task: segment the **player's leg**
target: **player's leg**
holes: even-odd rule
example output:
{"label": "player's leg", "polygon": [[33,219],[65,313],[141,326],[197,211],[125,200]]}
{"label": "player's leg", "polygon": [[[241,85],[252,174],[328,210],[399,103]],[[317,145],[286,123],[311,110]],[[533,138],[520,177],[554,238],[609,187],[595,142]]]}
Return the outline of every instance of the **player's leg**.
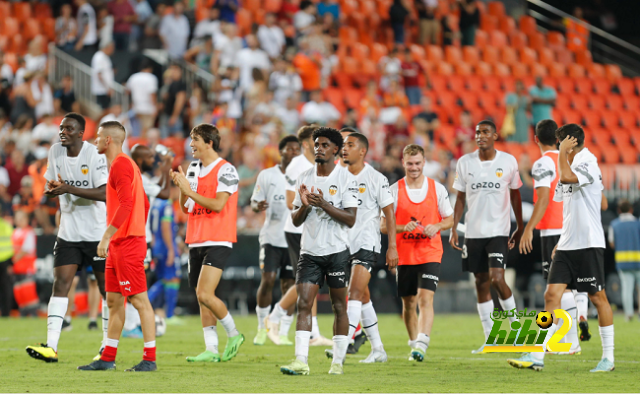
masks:
{"label": "player's leg", "polygon": [[347,311],[349,318],[350,327],[348,336],[350,343],[347,354],[356,354],[361,346],[366,342],[367,338],[361,329],[360,322],[362,307],[365,303],[370,302],[368,285],[370,281],[372,268],[377,260],[377,254],[366,250],[361,250],[351,257],[351,277],[349,281],[349,290],[348,307]]}
{"label": "player's leg", "polygon": [[588,294],[591,301],[595,306],[598,312],[599,333],[601,337],[603,352],[601,360],[597,367],[592,372],[612,371],[614,368],[614,331],[612,310],[604,289],[594,294]]}
{"label": "player's leg", "polygon": [[[488,262],[491,286],[495,289],[499,296],[499,303],[504,311],[511,311],[516,309],[515,299],[505,279],[505,271],[507,264],[508,250],[508,237],[495,237],[490,239],[485,248],[488,258]],[[518,320],[514,313],[512,317],[509,316],[510,324]]]}
{"label": "player's leg", "polygon": [[472,350],[472,354],[477,354],[481,353],[492,328],[491,314],[494,310],[494,306],[490,291],[490,282],[488,256],[485,250],[487,239],[473,239],[465,238],[463,246],[462,257],[462,263],[463,271],[469,272],[474,274],[475,285],[477,298],[477,308],[484,335],[483,345],[476,350]]}
{"label": "player's leg", "polygon": [[378,327],[378,321],[376,313],[370,298],[369,290],[368,287],[362,302],[361,319],[363,330],[371,344],[372,349],[370,354],[366,359],[359,361],[362,363],[385,362],[387,361],[387,356],[382,343]]}
{"label": "player's leg", "polygon": [[[295,303],[287,310],[285,315],[280,318],[280,322],[278,334],[279,345],[293,345],[293,342],[290,341],[288,335],[289,331],[294,319]],[[286,294],[290,289],[295,287],[295,278],[283,278],[281,270],[280,282],[281,290],[281,294]],[[294,274],[291,276],[295,276],[295,272]]]}
{"label": "player's leg", "polygon": [[349,249],[326,257],[325,271],[328,285],[330,290],[330,296],[334,313],[333,359],[331,368],[328,374],[343,374],[343,365],[348,347],[350,338],[349,333],[349,318],[347,314],[348,275],[349,261],[350,256]]}
{"label": "player's leg", "polygon": [[635,285],[635,278],[633,272],[629,271],[618,270],[618,274],[620,279],[621,287],[622,303],[625,317],[625,321],[628,322],[632,320],[634,312],[634,303],[633,296]]}
{"label": "player's leg", "polygon": [[264,345],[267,338],[267,328],[265,324],[265,319],[269,314],[271,310],[272,294],[278,268],[279,268],[278,260],[279,254],[275,247],[269,244],[261,245],[260,256],[260,267],[262,272],[260,285],[257,291],[257,300],[256,311],[258,322],[258,331],[256,336],[253,341],[254,345]]}
{"label": "player's leg", "polygon": [[100,307],[101,294],[100,293],[95,275],[93,274],[93,270],[91,270],[91,273],[88,271],[88,277],[87,281],[88,287],[88,293],[89,315],[89,323],[88,330],[97,330],[97,319]]}
{"label": "player's leg", "polygon": [[418,332],[415,344],[415,348],[412,352],[413,359],[421,362],[424,358],[430,342],[430,336],[434,318],[433,299],[439,281],[440,271],[440,263],[432,263],[427,263],[416,266],[417,270],[417,284],[418,288],[417,293],[417,302],[420,313],[418,323]]}
{"label": "player's leg", "polygon": [[83,256],[84,264],[91,267],[97,286],[97,290],[102,298],[102,323],[103,337],[98,355],[93,359],[95,360],[99,359],[104,347],[105,347],[108,336],[109,310],[106,299],[106,279],[105,275],[106,267],[106,259],[97,256],[97,250],[98,242],[85,242],[82,250]]}
{"label": "player's leg", "polygon": [[67,296],[69,301],[66,313],[63,322],[62,331],[71,331],[73,327],[72,326],[72,313],[75,307],[75,303],[76,289],[79,282],[80,278],[81,271],[78,271],[72,281],[72,283]]}
{"label": "player's leg", "polygon": [[[268,332],[268,336],[271,341],[277,345],[280,345],[280,339],[276,332],[281,324],[281,319],[289,315],[292,322],[297,300],[297,291],[296,286],[290,286],[286,292],[283,292],[280,300],[275,306],[265,322]],[[288,246],[287,250],[292,267],[292,275],[295,279],[297,263],[300,255],[300,248],[301,234],[289,233],[285,232],[285,236]]]}

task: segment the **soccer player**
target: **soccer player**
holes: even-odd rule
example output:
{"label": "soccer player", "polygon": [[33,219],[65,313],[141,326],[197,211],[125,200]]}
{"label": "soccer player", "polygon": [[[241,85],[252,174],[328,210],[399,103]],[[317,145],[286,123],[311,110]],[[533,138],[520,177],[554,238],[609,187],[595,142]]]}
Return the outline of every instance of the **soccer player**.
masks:
{"label": "soccer player", "polygon": [[[298,139],[302,146],[302,154],[292,159],[285,173],[288,183],[286,194],[287,208],[292,209],[296,192],[295,188],[296,180],[302,172],[314,167],[315,162],[313,132],[319,127],[314,125],[308,125],[300,128],[298,132]],[[276,305],[265,323],[268,330],[268,338],[277,345],[294,345],[288,338],[288,332],[293,320],[293,316],[298,296],[296,286],[292,286]],[[284,229],[291,261],[299,261],[301,236],[304,225],[297,227],[293,224],[291,215],[287,215]],[[317,300],[312,306],[312,328],[310,346],[333,346],[333,342],[320,334],[317,319]]]}
{"label": "soccer player", "polygon": [[[521,196],[519,189],[522,185],[516,159],[510,154],[496,150],[494,144],[498,137],[495,124],[487,120],[482,120],[476,127],[476,143],[479,149],[460,158],[457,164],[455,180],[452,187],[458,191],[454,212],[454,222],[449,240],[453,248],[462,251],[462,261],[463,269],[474,274],[478,302],[477,306],[486,341],[492,328],[491,314],[494,308],[490,290],[491,286],[497,291],[501,307],[507,311],[516,308],[515,300],[504,278],[507,261],[508,250],[519,244],[523,229]],[[457,226],[463,213],[467,197],[469,203],[465,221],[466,229],[464,245],[461,249],[458,244]],[[510,203],[516,216],[517,228],[510,238]],[[482,353],[483,346],[471,353]]]}
{"label": "soccer player", "polygon": [[289,214],[285,199],[285,194],[288,183],[285,173],[293,158],[299,156],[301,146],[296,136],[287,136],[280,141],[279,146],[281,157],[280,164],[260,172],[251,199],[252,209],[256,212],[266,211],[265,221],[259,235],[260,249],[260,267],[262,271],[261,282],[257,292],[257,302],[256,311],[258,319],[258,332],[254,340],[254,345],[264,345],[268,334],[265,323],[271,309],[272,293],[275,282],[277,271],[280,270],[280,282],[282,294],[286,294],[287,290],[294,285],[297,261],[291,261],[287,247],[284,230],[286,219]]}
{"label": "soccer player", "polygon": [[106,344],[100,358],[87,365],[77,367],[81,371],[114,370],[119,339],[123,329],[125,314],[124,303],[125,297],[140,313],[144,343],[143,360],[133,367],[124,371],[139,372],[157,371],[156,360],[155,323],[153,310],[148,298],[144,261],[147,250],[145,239],[145,227],[149,209],[149,203],[143,189],[140,172],[134,161],[121,150],[126,137],[126,131],[118,121],[108,121],[101,124],[98,129],[96,143],[98,152],[105,155],[110,166],[110,170],[106,193],[107,197],[107,220],[108,226],[97,248],[97,254],[106,259],[105,276],[105,286],[110,317]]}
{"label": "soccer player", "polygon": [[[186,177],[181,166],[178,172],[171,172],[172,180],[180,189],[180,205],[183,212],[188,214],[186,242],[189,246],[189,285],[195,289],[199,304],[206,349],[196,357],[187,357],[188,362],[212,362],[229,361],[236,355],[245,338],[237,329],[233,319],[222,300],[216,297],[215,292],[232,249],[232,244],[237,241],[236,226],[239,176],[235,167],[218,155],[221,137],[217,128],[209,124],[201,124],[194,127],[190,134],[192,141],[190,145],[195,161],[188,167]],[[217,320],[221,322],[229,338],[221,359],[218,352]]]}
{"label": "soccer player", "polygon": [[[430,334],[434,319],[433,298],[438,285],[443,251],[440,232],[453,226],[453,211],[446,188],[441,184],[423,175],[423,169],[426,161],[424,149],[412,143],[404,148],[402,161],[406,176],[390,187],[394,202],[394,214],[386,214],[381,223],[383,233],[388,233],[391,240],[393,222],[389,218],[395,217],[395,226],[399,260],[397,270],[398,296],[402,298],[403,306],[403,317],[409,336],[409,344],[411,351],[409,361],[423,361],[430,342]],[[416,313],[416,306],[420,309],[419,319]]]}
{"label": "soccer player", "polygon": [[[567,124],[557,130],[556,136],[561,143],[559,148],[558,167],[559,181],[555,190],[554,201],[561,201],[563,205],[562,234],[552,254],[552,259],[545,296],[545,310],[551,312],[561,307],[561,299],[567,286],[575,287],[579,292],[588,292],[590,299],[597,309],[603,352],[601,360],[591,372],[608,372],[614,370],[614,332],[612,311],[605,292],[604,257],[605,239],[601,221],[602,193],[603,188],[601,172],[599,168],[597,158],[584,146],[585,134],[582,128],[576,124]],[[521,358],[508,360],[509,364],[517,368],[527,368],[539,371],[544,368],[544,352],[524,354]],[[546,349],[548,341],[558,328],[558,317],[554,317],[554,323],[549,329],[543,345]]]}
{"label": "soccer player", "polygon": [[349,240],[348,229],[355,225],[358,202],[355,177],[335,164],[335,160],[343,145],[342,137],[337,130],[327,127],[319,127],[313,133],[316,166],[300,174],[296,184],[298,191],[293,202],[294,210],[292,214],[293,224],[299,226],[305,222],[301,240],[301,252],[297,267],[296,282],[298,298],[297,305],[298,309],[295,350],[296,359],[289,365],[281,366],[281,373],[293,375],[309,375],[308,356],[311,332],[311,309],[319,289],[326,281],[330,289],[330,296],[334,313],[333,361],[329,374],[343,374],[343,362],[349,342],[347,335],[349,330],[349,323],[346,311],[347,281],[347,272],[349,260]]}
{"label": "soccer player", "polygon": [[[31,357],[49,362],[58,362],[57,350],[63,321],[68,305],[68,293],[77,271],[84,266],[91,265],[98,282],[100,293],[105,297],[105,260],[97,254],[97,247],[106,227],[106,188],[108,174],[106,158],[100,154],[94,145],[83,141],[85,120],[80,114],[68,113],[60,123],[60,141],[49,149],[48,166],[44,176],[47,181],[45,195],[49,198],[58,197],[61,211],[59,230],[54,250],[54,275],[53,292],[48,307],[47,330],[47,343],[39,346],[29,346],[25,349]],[[106,303],[104,301],[102,311],[103,342],[101,348],[105,347],[109,315]]]}
{"label": "soccer player", "polygon": [[[556,134],[557,126],[555,121],[547,119],[537,123],[535,130],[535,139],[542,152],[542,157],[534,163],[532,171],[534,182],[534,210],[521,238],[519,247],[520,253],[525,254],[531,253],[533,249],[533,232],[534,228],[540,231],[542,255],[542,274],[544,279],[548,279],[549,267],[551,260],[551,254],[558,242],[562,229],[562,202],[555,202],[550,191],[555,189],[558,182],[557,169],[558,154]],[[577,310],[573,292],[567,288],[562,296],[561,307],[571,315],[574,322],[577,322]],[[563,340],[573,344],[569,354],[579,354],[581,350],[578,338],[577,325],[574,324]]]}

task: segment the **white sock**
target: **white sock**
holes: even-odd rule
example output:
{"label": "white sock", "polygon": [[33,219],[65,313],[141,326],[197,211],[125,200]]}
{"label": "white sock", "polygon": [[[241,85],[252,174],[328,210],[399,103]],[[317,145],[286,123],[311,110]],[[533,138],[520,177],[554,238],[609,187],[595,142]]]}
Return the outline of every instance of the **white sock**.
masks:
{"label": "white sock", "polygon": [[133,330],[138,327],[140,318],[138,312],[133,305],[129,302],[127,302],[125,308],[125,320],[124,324],[123,329],[129,331]]}
{"label": "white sock", "polygon": [[69,315],[64,317],[64,321],[68,323],[72,323],[71,322],[72,317]]}
{"label": "white sock", "polygon": [[218,343],[217,326],[209,326],[207,327],[203,327],[205,345],[207,350],[213,353],[218,354]]}
{"label": "white sock", "polygon": [[408,342],[408,346],[411,348],[415,348],[416,346],[416,344],[417,340],[413,340],[409,339]]}
{"label": "white sock", "polygon": [[[501,306],[504,311],[511,311],[511,310],[516,308],[515,297],[514,299],[513,293],[509,298],[505,300],[499,299],[499,302]],[[514,313],[514,316],[509,318],[510,323],[514,323],[513,322],[518,320]]]}
{"label": "white sock", "polygon": [[426,351],[429,345],[430,341],[430,337],[427,335],[423,333],[419,333],[416,341],[415,344],[416,347],[424,351]]}
{"label": "white sock", "polygon": [[109,309],[107,305],[106,299],[102,299],[102,322],[103,338],[101,348],[105,348],[106,344],[108,332],[109,312]]}
{"label": "white sock", "polygon": [[318,323],[317,316],[313,316],[312,319],[312,325],[311,338],[313,339],[317,338],[321,336],[319,329]]}
{"label": "white sock", "polygon": [[220,322],[223,326],[226,332],[228,337],[233,337],[239,335],[239,333],[237,329],[236,328],[235,323],[230,313],[228,313],[227,316],[222,319],[219,320]]}
{"label": "white sock", "polygon": [[106,341],[106,346],[112,347],[113,348],[117,348],[119,343],[119,340],[111,339],[107,338]]}
{"label": "white sock", "polygon": [[[547,343],[553,335],[557,330],[559,326],[555,323],[551,325],[551,327],[547,330],[547,334],[544,341],[542,346],[546,351]],[[543,362],[545,353],[543,352],[530,352],[531,355],[536,361]]]}
{"label": "white sock", "polygon": [[562,296],[561,301],[561,308],[568,312],[572,319],[573,323],[571,328],[561,341],[561,343],[571,343],[573,348],[577,348],[579,345],[578,329],[577,310],[575,299],[573,293],[569,292],[565,292]]}
{"label": "white sock", "polygon": [[347,313],[349,321],[349,325],[348,338],[351,340],[353,337],[360,320],[361,316],[362,306],[362,301],[348,300],[348,306]]}
{"label": "white sock", "polygon": [[342,335],[336,335],[332,337],[334,342],[333,349],[333,359],[332,363],[338,364],[342,364],[345,358],[349,343],[349,337]]}
{"label": "white sock", "polygon": [[293,322],[294,318],[294,316],[285,315],[285,316],[281,318],[280,322],[279,331],[279,335],[282,336],[288,337],[288,333]]}
{"label": "white sock", "polygon": [[378,322],[375,310],[373,306],[371,300],[369,303],[362,305],[361,312],[361,320],[363,329],[367,337],[370,342],[373,349],[382,349],[383,345],[381,339],[378,328]]}
{"label": "white sock", "polygon": [[47,345],[57,352],[58,343],[60,337],[63,320],[67,310],[68,304],[68,297],[54,297],[52,296],[48,305],[47,332]]}
{"label": "white sock", "polygon": [[295,353],[296,359],[306,364],[308,363],[309,344],[311,332],[307,331],[296,331],[295,338]]}
{"label": "white sock", "polygon": [[266,327],[264,321],[267,316],[269,316],[269,313],[271,309],[271,306],[270,306],[263,308],[256,306],[256,310],[258,321],[258,328],[261,329],[266,329]]}
{"label": "white sock", "polygon": [[281,318],[287,315],[287,311],[282,308],[278,302],[269,316],[269,321],[272,323],[278,324],[280,322]]}
{"label": "white sock", "polygon": [[485,337],[485,343],[489,335],[493,326],[493,322],[490,316],[494,309],[494,305],[492,300],[482,303],[477,303],[477,309],[479,314],[483,329]]}
{"label": "white sock", "polygon": [[584,292],[574,292],[574,296],[577,309],[578,320],[582,318],[587,320],[588,308],[588,293]]}
{"label": "white sock", "polygon": [[602,359],[606,358],[613,363],[614,361],[614,328],[613,324],[605,327],[599,327],[600,334],[602,343],[603,351]]}

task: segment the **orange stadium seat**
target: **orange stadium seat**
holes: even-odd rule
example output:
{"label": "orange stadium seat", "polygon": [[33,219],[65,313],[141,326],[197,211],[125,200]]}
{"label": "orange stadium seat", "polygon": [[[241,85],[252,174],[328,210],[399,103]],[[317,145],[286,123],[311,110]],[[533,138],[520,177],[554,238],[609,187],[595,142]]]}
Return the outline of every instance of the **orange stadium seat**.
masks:
{"label": "orange stadium seat", "polygon": [[[631,164],[637,164],[638,162],[638,153],[633,147],[629,146],[619,146],[618,150],[619,150],[621,161],[624,164],[630,165]],[[604,179],[604,172],[603,174],[603,181]]]}
{"label": "orange stadium seat", "polygon": [[351,57],[344,57],[340,59],[340,69],[345,73],[351,75],[355,74],[359,72],[358,62],[355,58]]}
{"label": "orange stadium seat", "polygon": [[506,16],[504,16],[499,19],[499,30],[501,31],[508,36],[513,32],[518,30],[517,29],[516,24],[513,18]]}
{"label": "orange stadium seat", "polygon": [[609,129],[616,128],[619,126],[619,122],[618,115],[615,111],[607,110],[603,110],[601,113],[601,122],[603,126]]}
{"label": "orange stadium seat", "polygon": [[474,64],[474,70],[475,74],[479,76],[483,76],[483,77],[492,75],[492,73],[491,66],[487,63],[480,61]]}
{"label": "orange stadium seat", "polygon": [[23,55],[26,51],[26,43],[23,38],[21,34],[16,34],[12,36],[11,36],[8,50],[19,55]]}
{"label": "orange stadium seat", "polygon": [[462,60],[462,53],[460,49],[454,46],[446,46],[445,49],[445,61],[451,64],[455,64],[461,62]]}
{"label": "orange stadium seat", "polygon": [[345,89],[343,93],[345,105],[349,108],[358,108],[361,102],[364,95],[363,91],[359,89],[352,88],[350,89]]}
{"label": "orange stadium seat", "polygon": [[34,9],[34,15],[37,19],[44,20],[48,18],[52,18],[53,16],[51,9],[51,8],[48,3],[45,3],[39,2],[35,4]]}
{"label": "orange stadium seat", "polygon": [[494,16],[487,14],[481,14],[480,17],[480,29],[489,33],[491,33],[496,30],[497,30],[498,26],[498,18]]}
{"label": "orange stadium seat", "polygon": [[10,3],[6,1],[0,1],[0,17],[3,18],[11,17],[13,14],[12,10],[11,3]]}
{"label": "orange stadium seat", "polygon": [[447,78],[447,81],[449,90],[457,94],[462,94],[465,89],[465,80],[463,76],[457,75],[452,75]]}
{"label": "orange stadium seat", "polygon": [[595,78],[597,79],[592,79],[593,83],[593,91],[598,94],[609,94],[611,91],[611,85],[609,81],[607,79],[603,78]]}
{"label": "orange stadium seat", "polygon": [[587,78],[581,77],[577,77],[579,78],[574,78],[575,88],[576,92],[582,94],[591,94],[593,90],[593,88],[591,80]]}
{"label": "orange stadium seat", "polygon": [[552,50],[548,48],[542,48],[537,51],[538,61],[542,64],[548,67],[552,64],[555,63],[555,58],[554,54]]}
{"label": "orange stadium seat", "polygon": [[497,77],[492,75],[492,76],[483,77],[484,87],[484,89],[488,92],[502,94],[502,87],[500,78]]}
{"label": "orange stadium seat", "polygon": [[620,155],[618,151],[615,146],[609,144],[607,145],[596,145],[600,148],[602,160],[606,163],[611,164],[615,164],[620,162]]}
{"label": "orange stadium seat", "polygon": [[18,62],[17,55],[14,53],[5,53],[4,56],[4,62],[9,65],[12,69],[14,73],[18,70]]}
{"label": "orange stadium seat", "polygon": [[587,50],[584,50],[580,51],[575,51],[574,54],[576,62],[577,63],[586,67],[592,64],[593,62],[591,52]]}
{"label": "orange stadium seat", "polygon": [[20,29],[19,27],[19,23],[17,19],[11,17],[7,17],[2,21],[1,28],[1,34],[4,35],[8,37],[12,37],[17,34],[18,34]]}
{"label": "orange stadium seat", "polygon": [[381,58],[387,55],[387,47],[382,44],[378,43],[374,43],[371,48],[371,60],[377,63],[380,59]]}
{"label": "orange stadium seat", "polygon": [[554,50],[564,48],[566,47],[564,35],[562,33],[555,31],[549,31],[546,36],[547,40],[547,44],[550,49]]}
{"label": "orange stadium seat", "polygon": [[512,65],[511,66],[511,71],[512,75],[516,78],[523,78],[529,75],[529,71],[527,65],[526,65],[522,63],[516,63]]}
{"label": "orange stadium seat", "polygon": [[344,44],[352,45],[353,43],[357,42],[357,37],[358,37],[356,29],[352,27],[346,26],[342,27],[340,27],[339,32],[339,38],[341,43]]}
{"label": "orange stadium seat", "polygon": [[575,88],[573,80],[570,78],[564,77],[566,78],[558,78],[557,81],[557,88],[561,93],[566,94],[570,94],[575,92]]}
{"label": "orange stadium seat", "polygon": [[426,53],[423,47],[415,44],[413,44],[409,46],[413,59],[416,61],[422,60],[426,59]]}
{"label": "orange stadium seat", "polygon": [[452,108],[457,106],[457,98],[456,94],[453,93],[448,91],[440,91],[437,97],[438,99],[438,103],[439,103],[441,107]]}
{"label": "orange stadium seat", "polygon": [[240,34],[244,36],[250,32],[252,23],[252,16],[250,12],[244,8],[239,8],[236,14],[236,22],[240,31]]}
{"label": "orange stadium seat", "polygon": [[28,19],[24,21],[22,30],[24,38],[29,41],[35,37],[41,34],[41,24],[38,20],[34,19]]}
{"label": "orange stadium seat", "polygon": [[476,75],[474,76],[467,76],[465,79],[465,86],[466,90],[479,94],[483,89],[483,81],[482,77]]}
{"label": "orange stadium seat", "polygon": [[540,149],[538,145],[534,143],[530,143],[526,145],[524,145],[524,150],[532,161],[538,160],[542,155],[541,154]]}
{"label": "orange stadium seat", "polygon": [[558,109],[563,110],[572,108],[571,107],[571,103],[569,95],[562,94],[558,94],[556,99],[556,103],[555,107]]}
{"label": "orange stadium seat", "polygon": [[547,76],[547,68],[543,65],[539,63],[533,63],[529,65],[531,74],[532,76],[536,77],[540,76],[543,77]]}
{"label": "orange stadium seat", "polygon": [[473,65],[479,62],[480,60],[480,56],[479,52],[477,48],[472,46],[464,46],[462,49],[463,59],[465,62]]}
{"label": "orange stadium seat", "polygon": [[615,84],[617,87],[621,95],[627,96],[635,94],[635,88],[633,80],[629,78],[620,78]]}
{"label": "orange stadium seat", "polygon": [[31,5],[29,2],[14,2],[13,5],[13,16],[20,21],[25,21],[30,18],[32,14]]}
{"label": "orange stadium seat", "polygon": [[588,110],[582,111],[578,110],[582,115],[583,120],[586,126],[591,129],[596,129],[601,127],[601,116],[599,112],[597,111],[592,110]]}
{"label": "orange stadium seat", "polygon": [[624,99],[625,108],[629,111],[637,111],[640,107],[640,98],[639,98],[635,96],[626,96]]}
{"label": "orange stadium seat", "polygon": [[430,83],[432,90],[439,93],[448,90],[447,83],[447,78],[443,76],[435,75],[430,77]]}
{"label": "orange stadium seat", "polygon": [[536,53],[533,49],[526,47],[525,47],[518,49],[520,62],[524,63],[529,65],[534,63],[537,62],[537,57]]}
{"label": "orange stadium seat", "polygon": [[587,66],[587,74],[589,78],[606,78],[606,72],[604,66],[600,64],[595,63],[591,63],[591,64]]}
{"label": "orange stadium seat", "polygon": [[501,17],[505,15],[505,8],[503,3],[499,1],[491,1],[487,3],[487,10],[488,14],[489,14],[496,17]]}
{"label": "orange stadium seat", "polygon": [[499,76],[502,77],[506,77],[511,76],[511,72],[510,67],[502,63],[496,63],[492,65],[493,69],[493,75]]}
{"label": "orange stadium seat", "polygon": [[489,44],[497,48],[507,46],[507,39],[506,34],[500,31],[496,30],[489,33]]}
{"label": "orange stadium seat", "polygon": [[551,77],[558,78],[562,78],[566,76],[566,66],[560,63],[554,62],[548,66],[549,74]]}
{"label": "orange stadium seat", "polygon": [[351,48],[351,56],[359,60],[366,59],[368,59],[370,55],[369,54],[370,51],[368,46],[355,42]]}
{"label": "orange stadium seat", "polygon": [[501,62],[508,65],[512,65],[519,62],[518,61],[518,60],[515,49],[511,47],[503,47],[500,49],[501,57],[500,55]]}
{"label": "orange stadium seat", "polygon": [[540,48],[544,48],[546,44],[545,35],[539,32],[535,32],[533,33],[528,35],[529,47],[535,50],[539,50]]}
{"label": "orange stadium seat", "polygon": [[520,17],[519,22],[519,26],[520,30],[528,36],[532,33],[536,32],[537,30],[537,25],[534,17],[524,15]]}
{"label": "orange stadium seat", "polygon": [[441,47],[433,45],[428,45],[426,49],[427,60],[434,63],[438,63],[443,61],[444,57],[443,52]]}
{"label": "orange stadium seat", "polygon": [[477,30],[475,36],[475,46],[480,49],[486,48],[489,42],[488,35],[487,33],[481,30]]}
{"label": "orange stadium seat", "polygon": [[498,51],[498,49],[490,46],[487,47],[482,50],[482,60],[487,63],[492,65],[499,62]]}
{"label": "orange stadium seat", "polygon": [[578,64],[571,64],[568,69],[568,73],[570,77],[575,78],[581,78],[586,76],[585,69],[584,67]]}
{"label": "orange stadium seat", "polygon": [[611,110],[614,111],[622,111],[624,106],[622,96],[610,94],[605,96],[606,98],[607,107]]}
{"label": "orange stadium seat", "polygon": [[573,53],[566,49],[562,48],[562,49],[555,50],[556,56],[556,61],[565,65],[565,66],[569,66],[569,65],[574,63],[573,54]]}
{"label": "orange stadium seat", "polygon": [[588,103],[590,108],[594,110],[601,110],[605,108],[605,99],[603,96],[597,95],[589,95],[588,98]]}
{"label": "orange stadium seat", "polygon": [[582,118],[579,112],[572,110],[564,110],[562,114],[563,123],[572,123],[581,124],[582,122]]}
{"label": "orange stadium seat", "polygon": [[638,119],[635,113],[626,111],[622,111],[618,113],[619,118],[620,126],[624,128],[637,128],[638,126]]}
{"label": "orange stadium seat", "polygon": [[471,65],[468,64],[464,62],[457,62],[459,63],[454,63],[454,67],[455,73],[456,74],[460,76],[468,76],[472,75],[473,71]]}
{"label": "orange stadium seat", "polygon": [[453,73],[453,68],[450,64],[443,62],[441,62],[436,65],[435,72],[440,75],[452,75]]}
{"label": "orange stadium seat", "polygon": [[613,83],[614,83],[619,80],[622,76],[622,74],[619,66],[611,64],[607,64],[609,65],[605,65],[606,75],[609,80]]}
{"label": "orange stadium seat", "polygon": [[282,0],[265,0],[264,9],[268,12],[274,13],[278,13],[281,10],[282,6]]}
{"label": "orange stadium seat", "polygon": [[508,34],[509,40],[509,45],[514,48],[518,48],[527,46],[528,44],[527,36],[522,32],[517,30],[515,30]]}
{"label": "orange stadium seat", "polygon": [[588,109],[588,103],[587,98],[583,95],[575,95],[571,98],[572,104],[572,108],[582,113],[582,112],[586,112]]}

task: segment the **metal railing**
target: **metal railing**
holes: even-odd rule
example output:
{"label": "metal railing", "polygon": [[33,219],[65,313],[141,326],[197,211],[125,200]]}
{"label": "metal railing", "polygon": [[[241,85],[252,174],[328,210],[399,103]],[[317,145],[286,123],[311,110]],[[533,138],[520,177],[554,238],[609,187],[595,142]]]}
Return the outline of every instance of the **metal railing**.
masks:
{"label": "metal railing", "polygon": [[593,60],[599,63],[609,64],[613,63],[619,65],[624,75],[629,76],[640,76],[640,48],[637,47],[603,30],[575,18],[569,14],[540,0],[527,0],[528,8],[528,14],[537,20],[539,28],[544,31],[553,29],[557,30],[557,19],[570,18],[590,31],[590,49],[592,54]]}
{"label": "metal railing", "polygon": [[187,86],[188,93],[190,93],[194,83],[198,83],[207,92],[211,92],[211,88],[215,80],[215,76],[209,72],[198,67],[194,64],[186,62],[184,59],[169,59],[167,52],[164,50],[150,50],[148,49],[143,51],[144,55],[152,59],[156,62],[164,67],[168,67],[170,63],[179,65],[182,71],[182,80]]}
{"label": "metal railing", "polygon": [[[93,113],[99,114],[103,111],[97,103],[96,98],[91,92],[91,87],[92,71],[90,66],[57,48],[53,43],[49,45],[49,82],[51,86],[57,86],[65,75],[70,75],[74,82],[74,91],[77,99]],[[125,113],[129,110],[129,99],[124,86],[114,81],[112,88],[114,93],[110,101],[114,104],[120,104],[122,108],[122,112]]]}
{"label": "metal railing", "polygon": [[609,200],[618,200],[622,198],[632,202],[640,199],[640,164],[630,165],[619,164],[617,165],[601,165],[603,180],[605,188],[604,193]]}

